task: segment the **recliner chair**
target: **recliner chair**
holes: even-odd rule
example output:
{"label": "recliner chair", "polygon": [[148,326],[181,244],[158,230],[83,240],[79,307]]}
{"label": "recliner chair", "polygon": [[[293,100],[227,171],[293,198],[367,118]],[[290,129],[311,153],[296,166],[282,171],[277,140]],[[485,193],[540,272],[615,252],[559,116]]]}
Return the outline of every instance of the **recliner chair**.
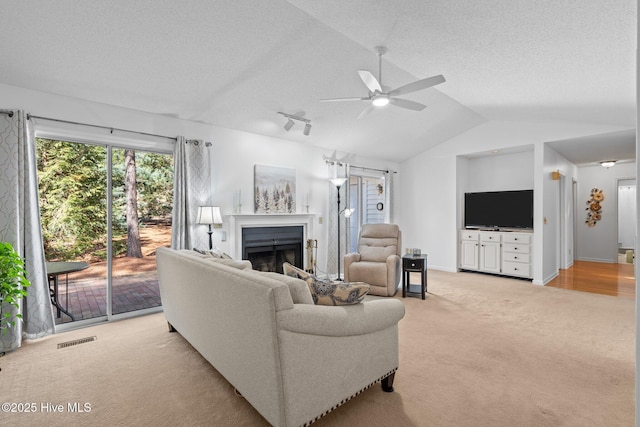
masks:
{"label": "recliner chair", "polygon": [[346,254],[344,258],[344,266],[345,282],[365,282],[371,286],[369,294],[381,296],[393,296],[397,291],[401,275],[401,232],[397,224],[364,224],[361,229],[358,244],[358,252]]}

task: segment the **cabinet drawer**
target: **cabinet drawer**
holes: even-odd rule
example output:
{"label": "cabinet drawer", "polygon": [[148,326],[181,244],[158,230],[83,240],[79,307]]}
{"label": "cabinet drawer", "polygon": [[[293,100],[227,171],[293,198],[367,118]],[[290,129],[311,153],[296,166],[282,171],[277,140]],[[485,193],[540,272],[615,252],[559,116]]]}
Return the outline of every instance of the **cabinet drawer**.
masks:
{"label": "cabinet drawer", "polygon": [[510,261],[524,263],[529,264],[530,262],[530,256],[529,254],[513,252],[503,252],[503,260],[506,261]]}
{"label": "cabinet drawer", "polygon": [[515,233],[505,233],[503,236],[503,242],[506,243],[529,244],[531,244],[531,234]]}
{"label": "cabinet drawer", "polygon": [[500,242],[501,240],[501,234],[497,233],[480,232],[480,239],[481,241],[485,241]]}
{"label": "cabinet drawer", "polygon": [[516,262],[503,261],[503,266],[502,273],[508,275],[526,277],[530,277],[530,265]]}
{"label": "cabinet drawer", "polygon": [[503,246],[503,251],[506,252],[520,253],[529,254],[530,252],[530,245],[525,244],[509,243],[504,243]]}
{"label": "cabinet drawer", "polygon": [[406,270],[421,271],[425,270],[425,264],[426,260],[422,258],[414,259],[409,259],[411,258],[407,259],[403,259],[403,268]]}
{"label": "cabinet drawer", "polygon": [[460,235],[461,240],[473,241],[477,241],[479,238],[480,232],[476,231],[462,231],[461,230]]}

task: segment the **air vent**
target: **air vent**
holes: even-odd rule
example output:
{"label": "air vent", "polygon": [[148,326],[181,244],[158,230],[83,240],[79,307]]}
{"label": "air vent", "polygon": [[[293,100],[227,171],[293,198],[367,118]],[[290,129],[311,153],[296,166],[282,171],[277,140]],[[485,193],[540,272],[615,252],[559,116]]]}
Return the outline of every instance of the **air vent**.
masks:
{"label": "air vent", "polygon": [[57,347],[59,349],[65,348],[85,343],[94,341],[98,340],[97,339],[97,336],[87,337],[58,344]]}

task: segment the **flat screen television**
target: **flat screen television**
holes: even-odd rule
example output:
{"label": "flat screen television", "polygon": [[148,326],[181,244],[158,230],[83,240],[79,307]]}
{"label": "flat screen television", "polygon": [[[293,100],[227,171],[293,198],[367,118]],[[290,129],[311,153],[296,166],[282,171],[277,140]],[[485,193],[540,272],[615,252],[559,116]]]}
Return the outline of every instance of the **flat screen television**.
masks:
{"label": "flat screen television", "polygon": [[465,228],[476,228],[499,229],[503,228],[526,229],[533,229],[533,190],[518,190],[516,191],[504,191],[482,192],[465,193],[464,210],[464,220]]}

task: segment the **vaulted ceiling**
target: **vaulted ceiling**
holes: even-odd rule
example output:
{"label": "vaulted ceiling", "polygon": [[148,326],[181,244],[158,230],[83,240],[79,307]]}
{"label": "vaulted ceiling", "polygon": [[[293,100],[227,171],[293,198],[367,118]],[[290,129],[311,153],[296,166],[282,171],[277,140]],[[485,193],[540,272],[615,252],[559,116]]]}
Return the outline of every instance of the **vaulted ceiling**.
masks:
{"label": "vaulted ceiling", "polygon": [[[232,128],[371,157],[401,161],[489,120],[585,121],[635,129],[636,2],[632,0],[560,1],[502,0],[398,0],[394,1],[344,0],[112,0],[108,2],[27,0],[0,2],[0,83],[6,84]],[[447,82],[403,97],[429,105],[421,113],[389,106],[357,119],[366,102],[319,103],[322,98],[367,96],[367,90],[357,75],[359,69],[369,70],[378,77],[378,60],[373,47],[384,44],[390,51],[382,58],[383,84],[392,88],[433,75],[443,74]],[[280,111],[293,114],[303,111],[312,124],[311,135],[303,136],[300,124],[287,132]]]}

